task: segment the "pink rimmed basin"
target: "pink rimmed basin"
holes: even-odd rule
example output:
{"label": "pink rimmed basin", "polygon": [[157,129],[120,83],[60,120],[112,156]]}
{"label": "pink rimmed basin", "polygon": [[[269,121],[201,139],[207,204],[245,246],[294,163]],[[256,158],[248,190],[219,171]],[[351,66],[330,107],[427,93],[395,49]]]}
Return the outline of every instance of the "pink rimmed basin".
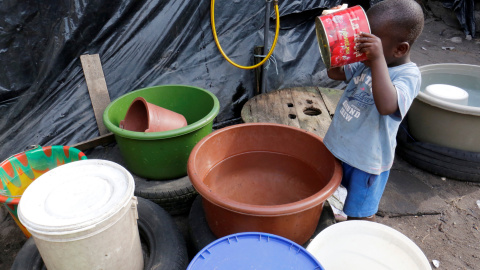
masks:
{"label": "pink rimmed basin", "polygon": [[253,231],[270,233],[280,235],[300,244],[305,243],[312,235],[317,225],[325,201],[341,183],[342,173],[340,162],[328,151],[320,137],[301,129],[279,124],[261,123],[250,123],[231,126],[217,131],[205,137],[193,148],[188,161],[188,173],[193,185],[203,198],[203,205],[207,221],[212,231],[218,238],[235,233]]}

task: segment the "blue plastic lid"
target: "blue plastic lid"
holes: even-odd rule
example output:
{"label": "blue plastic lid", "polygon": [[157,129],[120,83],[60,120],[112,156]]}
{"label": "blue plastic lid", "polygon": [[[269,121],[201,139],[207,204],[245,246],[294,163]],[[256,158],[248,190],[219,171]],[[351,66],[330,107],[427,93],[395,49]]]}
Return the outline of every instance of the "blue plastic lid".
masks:
{"label": "blue plastic lid", "polygon": [[306,249],[292,241],[276,235],[266,233],[254,232],[248,232],[229,235],[221,238],[213,242],[200,251],[193,259],[186,270],[215,269],[221,270],[270,269],[280,269],[325,270],[320,264]]}

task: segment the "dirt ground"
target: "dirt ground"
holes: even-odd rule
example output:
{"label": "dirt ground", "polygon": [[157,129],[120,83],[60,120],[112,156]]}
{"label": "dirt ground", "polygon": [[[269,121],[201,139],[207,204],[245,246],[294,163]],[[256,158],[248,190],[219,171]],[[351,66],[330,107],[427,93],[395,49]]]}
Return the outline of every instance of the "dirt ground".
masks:
{"label": "dirt ground", "polygon": [[[420,212],[415,215],[395,215],[384,213],[376,219],[380,223],[393,227],[409,237],[422,249],[429,261],[437,260],[441,263],[438,269],[480,269],[480,206],[476,204],[480,197],[480,184],[456,181],[442,178],[417,169],[397,156],[393,169],[399,171],[407,172],[419,179],[432,190],[440,203],[438,208],[435,204],[436,211]],[[480,39],[466,40],[461,30],[446,25],[443,21],[431,17],[427,17],[424,31],[412,49],[412,61],[420,66],[435,63],[451,63],[480,64]],[[17,253],[26,239],[2,206],[0,210],[0,269],[9,269]],[[455,43],[455,37],[460,37],[461,43]]]}
{"label": "dirt ground", "polygon": [[[415,196],[419,196],[419,205],[421,209],[418,213],[401,215],[385,213],[377,213],[385,216],[377,216],[377,222],[387,225],[403,233],[416,243],[425,254],[434,269],[432,259],[440,262],[438,269],[454,270],[459,269],[480,269],[480,210],[477,202],[480,198],[480,184],[457,181],[443,178],[423,171],[412,166],[397,156],[391,172],[403,172],[407,175],[413,176],[416,181],[420,181],[428,187],[428,193],[416,193]],[[392,204],[392,200],[388,200],[386,192],[384,198]]]}
{"label": "dirt ground", "polygon": [[[442,178],[420,170],[412,166],[397,156],[392,169],[407,171],[430,187],[433,191],[445,204],[437,207],[437,211],[432,211],[425,215],[403,216],[397,217],[386,216],[377,218],[377,222],[393,227],[409,237],[420,247],[430,261],[437,260],[441,263],[438,269],[480,269],[480,205],[476,202],[480,200],[480,184],[463,182],[448,179],[442,180]],[[425,22],[425,29],[413,48],[411,60],[420,66],[437,63],[447,63],[480,64],[480,38],[466,40],[461,30],[447,26],[440,19],[427,18]],[[461,37],[461,43],[456,43],[452,41]],[[433,270],[437,268],[432,264]]]}
{"label": "dirt ground", "polygon": [[[460,269],[480,269],[480,184],[456,181],[442,178],[420,170],[412,166],[397,156],[392,169],[407,172],[415,176],[432,189],[432,193],[439,197],[437,201],[444,202],[431,207],[438,210],[423,214],[400,216],[390,216],[378,217],[378,222],[395,228],[413,240],[423,251],[431,263],[437,259],[440,263],[439,269],[455,270]],[[420,66],[428,64],[441,63],[447,63],[480,64],[480,39],[465,40],[465,36],[461,30],[447,26],[442,20],[431,18],[426,18],[424,31],[412,49],[411,60]],[[462,38],[460,43],[454,42],[457,38]],[[432,264],[433,270],[437,268]],[[424,202],[428,205],[428,199]]]}

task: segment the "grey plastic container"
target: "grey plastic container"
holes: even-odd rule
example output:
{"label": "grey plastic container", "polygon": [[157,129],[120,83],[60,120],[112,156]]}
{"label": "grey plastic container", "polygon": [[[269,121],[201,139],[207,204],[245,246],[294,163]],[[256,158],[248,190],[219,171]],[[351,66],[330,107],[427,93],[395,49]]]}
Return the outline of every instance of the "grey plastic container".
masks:
{"label": "grey plastic container", "polygon": [[[432,143],[456,149],[467,151],[480,152],[480,65],[455,64],[445,63],[421,66],[422,82],[420,93],[414,101],[409,111],[408,115],[409,129],[414,138],[419,141]],[[468,92],[469,96],[468,105],[461,105],[441,100],[429,95],[425,93],[425,87],[432,84],[447,84],[462,88]]]}

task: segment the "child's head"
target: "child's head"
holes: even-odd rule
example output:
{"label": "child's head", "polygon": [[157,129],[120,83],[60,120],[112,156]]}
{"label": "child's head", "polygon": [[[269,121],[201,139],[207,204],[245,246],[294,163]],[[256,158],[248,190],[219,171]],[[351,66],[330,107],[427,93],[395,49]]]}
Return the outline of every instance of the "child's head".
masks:
{"label": "child's head", "polygon": [[414,0],[385,0],[374,5],[366,12],[371,26],[372,33],[380,38],[383,44],[385,57],[388,63],[391,57],[390,62],[397,58],[408,57],[411,46],[421,33],[424,25],[424,16],[421,6]]}

